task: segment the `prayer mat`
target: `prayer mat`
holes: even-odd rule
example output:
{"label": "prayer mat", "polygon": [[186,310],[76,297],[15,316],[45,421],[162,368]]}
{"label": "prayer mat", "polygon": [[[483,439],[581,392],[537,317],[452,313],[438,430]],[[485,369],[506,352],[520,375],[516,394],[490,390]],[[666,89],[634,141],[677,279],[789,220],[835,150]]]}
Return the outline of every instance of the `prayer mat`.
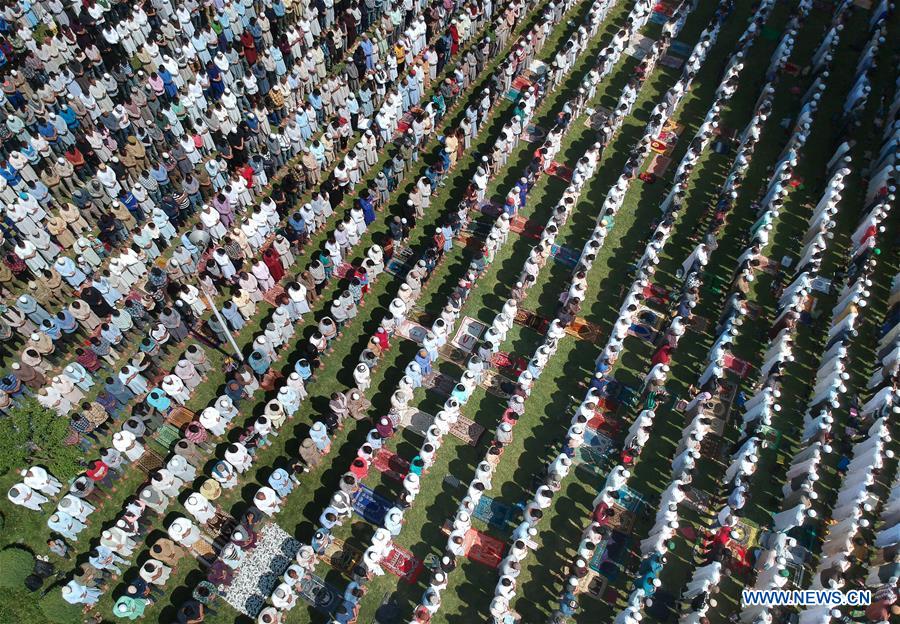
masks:
{"label": "prayer mat", "polygon": [[325,614],[330,615],[334,613],[337,608],[343,601],[343,593],[339,590],[328,583],[323,579],[311,573],[304,576],[300,581],[298,595],[315,609]]}
{"label": "prayer mat", "polygon": [[710,321],[707,318],[695,315],[690,321],[689,328],[698,333],[704,333],[710,325]]}
{"label": "prayer mat", "polygon": [[300,543],[274,523],[268,523],[259,530],[257,543],[253,549],[248,551],[242,563],[235,572],[231,582],[224,592],[224,600],[243,614],[255,618],[265,605],[270,594],[282,580],[282,574],[293,562],[294,556],[300,547]]}
{"label": "prayer mat", "polygon": [[595,131],[600,131],[604,126],[612,111],[610,109],[603,107],[599,107],[596,109],[589,108],[585,110],[586,116],[584,123],[586,126]]}
{"label": "prayer mat", "polygon": [[603,339],[601,327],[581,317],[576,317],[565,329],[566,333],[579,339],[594,343],[599,345]]}
{"label": "prayer mat", "polygon": [[456,384],[458,380],[443,373],[438,372],[437,374],[426,376],[423,380],[423,387],[441,396],[445,397],[449,396]]}
{"label": "prayer mat", "polygon": [[263,390],[268,391],[274,390],[277,386],[278,382],[283,379],[284,375],[272,369],[270,369],[264,376],[260,382],[260,386]]}
{"label": "prayer mat", "polygon": [[766,273],[770,275],[776,275],[780,271],[781,265],[778,261],[770,259],[768,257],[760,255],[758,258],[759,262],[758,268]]}
{"label": "prayer mat", "polygon": [[175,443],[182,438],[181,431],[176,427],[167,423],[157,429],[153,438],[151,439],[153,443],[157,445],[167,453]]}
{"label": "prayer mat", "polygon": [[461,415],[460,415],[457,422],[451,427],[450,432],[454,436],[472,446],[476,446],[480,438],[485,433],[485,427]]}
{"label": "prayer mat", "polygon": [[446,344],[438,349],[439,356],[445,360],[454,364],[461,368],[465,368],[471,353],[460,349],[449,344]]}
{"label": "prayer mat", "polygon": [[536,331],[541,334],[545,334],[550,324],[549,320],[532,312],[519,308],[517,311],[514,321],[517,324],[527,327]]}
{"label": "prayer mat", "polygon": [[520,215],[515,215],[510,222],[510,230],[523,236],[537,240],[539,240],[544,227],[538,223],[526,219]]}
{"label": "prayer mat", "polygon": [[351,272],[355,271],[355,267],[351,264],[347,262],[342,262],[335,270],[334,275],[340,279],[343,279]]}
{"label": "prayer mat", "polygon": [[585,443],[576,450],[574,460],[575,465],[591,475],[601,478],[607,473],[611,465],[610,450],[613,446],[613,441],[609,437],[590,428],[586,428],[585,435]]}
{"label": "prayer mat", "polygon": [[145,451],[136,463],[137,467],[146,474],[148,474],[163,467],[166,463],[160,455],[151,449],[145,447]]}
{"label": "prayer mat", "polygon": [[166,421],[176,427],[182,428],[194,420],[196,416],[194,412],[185,407],[177,404],[165,417]]}
{"label": "prayer mat", "polygon": [[673,69],[680,69],[684,63],[684,60],[670,54],[667,54],[660,58],[659,62],[662,66]]}
{"label": "prayer mat", "polygon": [[483,374],[482,379],[478,386],[483,388],[489,393],[503,399],[509,399],[513,394],[515,390],[515,382],[503,376],[497,371],[490,369],[486,369]]}
{"label": "prayer mat", "polygon": [[473,528],[470,528],[466,535],[464,542],[464,556],[474,562],[480,563],[494,569],[498,568],[504,556],[506,545],[503,541],[492,537]]}
{"label": "prayer mat", "polygon": [[671,158],[666,157],[659,154],[655,154],[647,170],[647,171],[658,177],[663,177],[668,168],[672,162]]}
{"label": "prayer mat", "polygon": [[542,142],[547,135],[547,131],[540,127],[530,123],[523,131],[520,137],[530,143]]}
{"label": "prayer mat", "polygon": [[[481,425],[469,419],[464,416],[460,415],[457,422],[450,428],[450,434],[471,446],[476,446],[480,438],[485,433],[485,428]],[[418,410],[401,419],[401,425],[424,438],[428,428],[434,423],[434,416],[423,411]]]}
{"label": "prayer mat", "polygon": [[639,61],[645,58],[653,46],[654,40],[638,33],[635,33],[631,38],[624,52],[625,54],[634,58]]}
{"label": "prayer mat", "polygon": [[609,599],[605,596],[609,580],[604,576],[600,575],[593,570],[590,571],[579,584],[579,588],[584,596],[596,600],[602,600],[611,604],[615,603],[615,597]]}
{"label": "prayer mat", "polygon": [[588,567],[608,577],[607,571],[610,567],[607,562],[617,566],[621,557],[627,552],[630,539],[626,534],[613,528],[609,538],[601,540],[595,548],[594,554],[591,558]]}
{"label": "prayer mat", "polygon": [[669,21],[669,17],[665,13],[659,12],[654,10],[649,20],[651,22],[658,25],[665,25]]}
{"label": "prayer mat", "polygon": [[277,300],[285,291],[283,287],[276,283],[273,287],[263,293],[263,299],[271,305],[276,306],[277,304]]}
{"label": "prayer mat", "polygon": [[481,220],[469,220],[459,232],[458,237],[477,238],[482,239],[486,239],[490,232],[493,226],[493,220],[496,216],[491,218],[491,221]]}
{"label": "prayer mat", "polygon": [[504,206],[501,204],[488,199],[487,199],[478,204],[476,208],[478,212],[492,219],[496,219],[504,210]]}
{"label": "prayer mat", "polygon": [[713,496],[707,492],[690,486],[685,493],[685,502],[696,511],[705,514],[713,514]]}
{"label": "prayer mat", "polygon": [[758,536],[761,533],[759,525],[746,518],[740,517],[731,531],[731,541],[745,548],[749,548],[756,545]]}
{"label": "prayer mat", "polygon": [[632,323],[628,330],[628,335],[633,336],[645,341],[652,343],[661,328],[664,320],[662,316],[649,309],[644,309],[638,315],[636,322]]}
{"label": "prayer mat", "polygon": [[405,339],[410,340],[418,344],[421,344],[428,330],[421,325],[408,319],[406,319],[396,328],[396,333]]}
{"label": "prayer mat", "polygon": [[677,529],[678,533],[684,537],[688,541],[693,543],[697,539],[698,535],[695,529],[688,525],[684,525]]}
{"label": "prayer mat", "polygon": [[662,13],[667,16],[673,16],[676,6],[681,3],[674,0],[661,0],[654,5],[653,11]]}
{"label": "prayer mat", "polygon": [[390,478],[401,482],[409,470],[410,463],[398,455],[382,447],[376,454],[372,463],[375,468]]}
{"label": "prayer mat", "polygon": [[386,265],[385,270],[394,276],[403,279],[415,264],[415,255],[413,251],[407,247],[396,247],[393,255]]}
{"label": "prayer mat", "polygon": [[405,582],[411,584],[415,583],[421,573],[425,569],[423,563],[412,555],[410,552],[393,544],[392,550],[384,557],[380,564],[387,571],[399,577]]}
{"label": "prayer mat", "polygon": [[487,329],[488,325],[471,317],[465,316],[462,320],[454,336],[450,342],[451,345],[467,353],[471,353],[482,336]]}
{"label": "prayer mat", "polygon": [[661,286],[651,284],[644,288],[643,293],[642,293],[646,301],[657,304],[662,307],[667,307],[669,302],[669,291]]}
{"label": "prayer mat", "polygon": [[341,540],[335,538],[328,543],[323,554],[319,555],[319,559],[323,561],[339,572],[346,574],[350,573],[358,563],[362,560],[363,552],[356,548],[347,544]]}
{"label": "prayer mat", "polygon": [[747,362],[728,353],[724,358],[724,364],[726,368],[736,373],[742,378],[746,378],[753,367]]}
{"label": "prayer mat", "polygon": [[516,378],[527,368],[528,361],[525,357],[501,351],[492,355],[490,365],[495,368]]}
{"label": "prayer mat", "polygon": [[553,161],[546,170],[546,173],[561,179],[568,183],[570,183],[572,179],[573,171],[570,167],[556,161]]}
{"label": "prayer mat", "polygon": [[375,525],[382,526],[387,512],[394,504],[365,485],[361,485],[360,489],[353,495],[352,504],[353,510],[364,519]]}
{"label": "prayer mat", "polygon": [[488,525],[497,529],[505,529],[511,518],[513,513],[513,508],[509,505],[484,494],[475,509],[473,515],[477,518],[487,523]]}
{"label": "prayer mat", "polygon": [[685,57],[689,57],[691,52],[693,48],[691,45],[681,41],[675,41],[670,44],[669,49],[669,53],[678,56]]}
{"label": "prayer mat", "polygon": [[400,425],[423,437],[424,437],[428,429],[434,422],[434,416],[426,412],[419,410],[411,409],[401,417]]}
{"label": "prayer mat", "polygon": [[554,244],[552,244],[550,253],[554,260],[560,263],[573,268],[577,265],[581,254],[567,247]]}
{"label": "prayer mat", "polygon": [[644,497],[638,492],[627,486],[624,486],[618,490],[619,498],[616,504],[622,507],[632,513],[637,514],[646,504]]}
{"label": "prayer mat", "polygon": [[505,96],[510,102],[517,102],[521,92],[531,86],[532,82],[526,77],[520,74],[520,75],[513,79],[510,89]]}

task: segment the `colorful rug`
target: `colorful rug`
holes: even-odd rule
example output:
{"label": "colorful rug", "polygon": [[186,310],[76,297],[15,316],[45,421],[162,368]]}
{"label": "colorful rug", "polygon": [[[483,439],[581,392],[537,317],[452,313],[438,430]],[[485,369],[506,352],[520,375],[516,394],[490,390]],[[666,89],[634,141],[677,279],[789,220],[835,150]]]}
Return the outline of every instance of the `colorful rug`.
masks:
{"label": "colorful rug", "polygon": [[386,263],[385,270],[399,278],[404,278],[414,265],[416,260],[414,252],[409,247],[395,247],[393,257]]}
{"label": "colorful rug", "polygon": [[490,365],[495,368],[511,377],[517,378],[527,367],[528,362],[525,357],[501,351],[492,355]]}
{"label": "colorful rug", "polygon": [[461,415],[460,415],[457,422],[450,428],[450,433],[470,446],[476,446],[479,440],[485,431],[485,427]]}
{"label": "colorful rug", "polygon": [[520,215],[515,215],[510,221],[510,230],[523,236],[537,240],[539,239],[543,230],[543,226],[536,222],[526,219]]}
{"label": "colorful rug", "polygon": [[282,574],[291,564],[301,544],[273,522],[262,527],[259,532],[259,538],[254,548],[248,551],[247,555],[235,573],[223,594],[225,601],[241,613],[255,618],[264,607],[270,594],[281,581]]}
{"label": "colorful rug", "polygon": [[713,514],[713,498],[711,494],[705,491],[690,486],[686,491],[685,502],[697,512],[705,514]]}
{"label": "colorful rug", "polygon": [[387,512],[393,505],[393,503],[377,493],[367,486],[362,485],[358,491],[354,494],[352,502],[353,511],[370,523],[380,526],[382,526]]}
{"label": "colorful rug", "polygon": [[516,383],[503,375],[498,371],[491,369],[486,369],[483,374],[482,379],[479,386],[485,389],[488,393],[503,399],[509,399],[515,391]]}
{"label": "colorful rug", "polygon": [[503,541],[492,537],[473,528],[470,528],[466,535],[464,542],[464,556],[474,562],[480,563],[494,569],[498,568],[504,556],[506,545]]}
{"label": "colorful rug", "polygon": [[487,329],[488,325],[478,320],[465,315],[460,323],[458,328],[454,336],[450,342],[451,345],[467,353],[471,353]]}
{"label": "colorful rug", "polygon": [[611,465],[609,452],[613,445],[613,440],[607,436],[590,428],[586,428],[585,435],[585,443],[576,450],[574,461],[576,466],[599,478],[606,474]]}
{"label": "colorful rug", "polygon": [[343,601],[343,593],[323,579],[313,574],[307,574],[301,579],[298,593],[299,597],[308,603],[317,610],[327,615],[331,615]]}
{"label": "colorful rug", "polygon": [[346,262],[342,262],[335,270],[334,275],[340,279],[344,279],[349,273],[355,270],[352,264]]}
{"label": "colorful rug", "polygon": [[596,344],[600,344],[603,340],[603,335],[600,326],[580,317],[576,317],[569,325],[566,329],[566,333],[576,338]]}
{"label": "colorful rug", "polygon": [[554,244],[552,244],[550,253],[555,261],[573,268],[577,265],[580,257],[580,253],[567,247]]}
{"label": "colorful rug", "polygon": [[554,160],[546,169],[546,173],[552,176],[557,177],[567,182],[571,182],[573,173],[573,170],[569,167]]}
{"label": "colorful rug", "polygon": [[670,44],[669,49],[669,53],[678,56],[685,57],[685,58],[689,56],[693,48],[691,45],[681,41],[675,41]]}
{"label": "colorful rug", "polygon": [[524,129],[520,137],[530,143],[542,142],[547,135],[547,131],[540,127],[530,123],[527,128]]}
{"label": "colorful rug", "polygon": [[517,311],[514,321],[515,323],[534,330],[542,334],[546,333],[550,323],[549,320],[530,311],[519,308]]}
{"label": "colorful rug", "polygon": [[408,319],[406,319],[396,328],[396,333],[405,339],[410,340],[418,344],[422,344],[424,338],[428,330],[423,326],[415,322]]}
{"label": "colorful rug", "polygon": [[616,504],[622,507],[632,513],[639,513],[640,511],[646,504],[644,497],[638,492],[625,485],[617,492],[621,495]]}
{"label": "colorful rug", "polygon": [[339,572],[347,574],[351,572],[356,565],[361,561],[363,555],[362,551],[338,539],[333,539],[319,557],[323,561]]}
{"label": "colorful rug", "polygon": [[371,465],[381,472],[387,477],[397,481],[402,481],[409,470],[409,462],[393,452],[387,449],[382,447],[376,454]]}
{"label": "colorful rug", "polygon": [[657,154],[653,158],[647,170],[649,172],[659,177],[663,177],[671,163],[673,159]]}
{"label": "colorful rug", "polygon": [[411,584],[415,583],[421,573],[424,569],[423,563],[412,555],[410,552],[393,544],[392,550],[385,557],[380,564],[384,569],[398,577],[405,582]]}
{"label": "colorful rug", "polygon": [[461,368],[465,369],[467,363],[472,353],[460,349],[448,343],[440,347],[438,350],[439,357]]}
{"label": "colorful rug", "polygon": [[662,66],[673,69],[680,69],[684,63],[684,59],[679,58],[675,56],[667,54],[660,58],[659,62]]}
{"label": "colorful rug", "polygon": [[621,564],[625,554],[627,554],[630,542],[630,538],[625,534],[619,531],[613,530],[608,539],[604,539],[597,545],[589,563],[589,567],[594,570],[609,577],[610,569]]}
{"label": "colorful rug", "polygon": [[489,496],[483,495],[476,507],[473,515],[477,518],[487,523],[488,525],[497,529],[505,529],[513,514],[513,507]]}
{"label": "colorful rug", "polygon": [[727,354],[724,359],[724,363],[726,368],[734,372],[742,378],[748,377],[752,367],[749,363],[730,354]]}
{"label": "colorful rug", "polygon": [[276,306],[278,298],[285,293],[284,289],[281,285],[277,284],[271,288],[263,293],[263,299],[271,305]]}
{"label": "colorful rug", "polygon": [[[451,427],[450,432],[455,437],[461,440],[471,446],[476,446],[480,438],[485,432],[485,428],[481,425],[469,419],[464,416],[460,415],[457,422]],[[428,428],[434,423],[434,416],[420,410],[416,410],[407,417],[401,420],[401,425],[424,438]]]}
{"label": "colorful rug", "polygon": [[654,40],[642,35],[635,33],[629,42],[624,52],[625,54],[634,58],[640,61],[644,59],[653,47]]}

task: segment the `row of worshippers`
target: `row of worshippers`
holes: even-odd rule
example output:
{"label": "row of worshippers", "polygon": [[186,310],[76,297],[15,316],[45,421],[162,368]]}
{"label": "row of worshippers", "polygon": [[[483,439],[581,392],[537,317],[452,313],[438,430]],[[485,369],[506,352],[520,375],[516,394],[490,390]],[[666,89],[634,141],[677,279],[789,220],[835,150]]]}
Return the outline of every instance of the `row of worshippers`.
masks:
{"label": "row of worshippers", "polygon": [[[769,426],[775,413],[779,411],[781,364],[791,358],[791,332],[800,318],[800,307],[809,293],[810,273],[814,275],[822,254],[816,252],[798,272],[801,277],[792,290],[790,286],[779,301],[779,315],[769,335],[772,341],[766,353],[759,390],[743,403],[741,443],[726,472],[727,503],[717,513],[717,531],[711,536],[709,562],[723,561],[721,554],[726,551],[736,517],[747,501],[749,477],[755,472],[758,460],[759,438],[755,435],[761,426]],[[784,188],[807,135],[825,82],[818,79],[803,99],[804,117],[795,127],[786,151],[775,168],[766,193],[767,201],[760,210],[762,217],[753,227],[750,244],[740,258],[733,282],[733,292],[717,325],[720,340],[734,341],[740,331],[740,317],[747,313],[745,300],[754,272],[760,269],[760,250],[765,246],[772,223],[787,192]],[[790,550],[793,540],[786,532],[816,513],[808,507],[817,496],[814,490],[815,474],[791,467],[783,492],[789,508],[773,518],[773,531],[757,561],[756,568],[766,583],[784,584],[788,579],[781,571],[791,558]],[[828,165],[828,174],[832,178],[810,221],[807,239],[833,225],[830,219],[840,198],[841,179],[850,171],[843,168],[850,163],[844,146],[838,148]],[[829,416],[825,415],[817,422],[807,412],[804,417],[805,452],[799,457],[799,464],[814,468],[826,453],[830,453]],[[710,607],[712,594],[717,590],[718,574],[706,574],[701,568],[691,584],[690,607],[683,615],[682,621],[695,622],[704,617]],[[840,357],[843,347],[839,340],[829,346],[835,349],[829,357]],[[713,393],[703,392],[695,398],[697,406],[711,398]],[[823,408],[831,399],[826,385],[824,398]]]}
{"label": "row of worshippers", "polygon": [[[254,311],[256,301],[262,296],[254,287],[258,281],[266,284],[277,279],[284,266],[292,264],[293,258],[284,240],[279,238],[275,242],[274,248],[281,251],[280,258],[269,249],[264,256],[265,264],[261,261],[256,263],[251,272],[239,274],[248,282],[247,288],[240,291],[236,302],[239,306],[226,304],[226,317],[230,311],[229,324],[233,327],[244,324],[236,313],[239,309],[246,317]],[[191,273],[196,271],[196,247],[209,239],[208,233],[195,230],[188,238],[182,237],[183,245],[176,250],[176,257],[180,256],[183,267],[176,267],[179,273],[182,268]],[[213,256],[219,261],[222,256],[220,276],[223,272],[227,278],[235,276],[234,260],[240,262],[241,251],[237,251],[228,258],[221,251]],[[356,223],[358,230],[363,230],[363,223],[367,225],[374,220],[374,213],[371,209],[371,205],[363,198],[358,202],[362,207],[359,218],[354,214],[357,210],[351,211],[351,215]],[[211,320],[210,324],[214,334],[221,340],[224,329],[220,327],[218,321]],[[272,225],[274,212],[269,210],[267,221]],[[194,248],[195,253],[189,255],[186,248],[189,243]],[[315,262],[311,267],[311,273],[315,273],[316,269],[322,269]],[[323,280],[316,279],[317,289],[321,287]],[[199,299],[194,291],[192,298],[195,302]],[[212,287],[209,280],[200,282]],[[367,213],[363,214],[367,205],[369,209]],[[269,209],[272,201],[267,200]],[[232,242],[232,247],[239,247]],[[214,288],[206,288],[208,292]],[[340,233],[340,226],[336,233]],[[190,285],[190,289],[196,290]],[[225,245],[226,250],[230,247]]]}

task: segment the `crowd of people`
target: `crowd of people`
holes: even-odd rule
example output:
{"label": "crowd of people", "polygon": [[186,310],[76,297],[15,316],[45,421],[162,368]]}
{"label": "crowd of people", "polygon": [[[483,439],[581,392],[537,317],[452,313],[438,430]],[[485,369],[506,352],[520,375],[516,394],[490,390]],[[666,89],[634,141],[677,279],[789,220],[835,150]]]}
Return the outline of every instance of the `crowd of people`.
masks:
{"label": "crowd of people", "polygon": [[[475,284],[497,255],[537,179],[549,171],[569,131],[653,13],[652,2],[640,0],[592,65],[505,199],[462,279],[422,338],[384,414],[369,414],[372,373],[400,334],[432,273],[489,199],[488,186],[506,166],[547,93],[560,86],[597,35],[616,0],[596,0],[553,54],[543,46],[579,1],[548,2],[519,38],[514,34],[539,3],[532,0],[448,2],[235,0],[64,3],[43,0],[6,7],[0,23],[2,66],[0,196],[3,200],[0,337],[8,365],[0,382],[0,415],[32,398],[70,423],[70,440],[85,452],[85,470],[67,484],[40,466],[23,467],[6,498],[24,509],[47,513],[48,550],[67,559],[126,471],[141,467],[148,478],[86,548],[86,556],[61,586],[64,601],[90,609],[115,588],[112,616],[136,621],[161,597],[179,559],[191,554],[207,576],[177,608],[177,621],[201,622],[260,539],[260,523],[278,514],[307,471],[321,467],[347,417],[372,426],[315,525],[314,534],[254,615],[261,624],[280,624],[303,596],[303,587],[345,521],[379,451],[407,421],[415,391],[427,382]],[[642,87],[698,3],[686,1],[674,8],[581,159],[504,304],[467,360],[402,479],[402,492],[374,533],[331,615],[335,623],[354,623],[369,582],[379,575],[442,444],[492,362],[607,146],[634,108]],[[703,438],[711,430],[707,414],[747,307],[747,294],[825,90],[849,2],[843,1],[813,58],[811,81],[759,208],[697,386],[652,530],[640,544],[641,572],[616,622],[635,623],[653,600]],[[896,132],[888,131],[872,168],[866,203],[803,424],[801,447],[788,469],[783,508],[762,540],[755,587],[782,587],[795,541],[787,533],[815,517],[817,471],[832,450],[834,411],[845,391],[847,349],[869,294],[879,228],[892,207]],[[537,548],[538,524],[568,475],[633,324],[688,190],[694,167],[716,138],[722,108],[732,95],[775,2],[760,2],[722,75],[714,101],[685,154],[582,401],[509,541],[488,613],[495,623],[512,620],[524,559]],[[648,122],[602,206],[544,338],[518,377],[489,447],[451,521],[447,542],[411,620],[425,624],[438,612],[449,575],[458,566],[475,513],[535,383],[581,310],[592,265],[652,146],[683,100],[734,7],[723,0]],[[845,142],[829,162],[826,188],[809,221],[792,280],[780,293],[756,394],[743,403],[741,438],[725,472],[726,495],[705,559],[683,590],[682,622],[704,622],[719,580],[731,529],[740,517],[771,419],[778,412],[782,369],[792,358],[794,335],[831,236],[854,145]],[[801,0],[769,61],[766,78],[704,236],[681,265],[676,310],[661,333],[639,395],[648,401],[627,432],[619,459],[600,490],[552,619],[561,623],[577,613],[580,582],[653,429],[653,396],[665,390],[671,358],[699,300],[705,268],[740,188],[811,0]],[[436,210],[431,201],[512,92],[512,114],[475,164],[462,201],[438,217],[353,369],[354,388],[334,394],[299,446],[298,457],[268,473],[238,519],[214,503],[254,474],[258,456],[300,408],[336,340],[357,316],[368,292],[414,229]],[[843,588],[875,473],[889,455],[888,415],[896,411],[897,337],[888,317],[847,465],[812,586]],[[884,506],[875,545],[884,551],[883,563],[866,578],[886,616],[896,599],[896,486]],[[876,56],[887,35],[886,21],[874,19],[840,118],[845,125],[858,119],[867,103]],[[180,436],[162,458],[148,444],[186,405],[223,359],[225,391],[179,426]],[[359,252],[400,190],[406,199],[385,217],[383,239]],[[740,620],[755,624],[772,621],[768,608],[744,608]],[[517,86],[541,54],[550,59],[540,79]],[[226,359],[236,333],[252,332],[248,348]],[[263,414],[243,419],[241,410],[266,394]],[[141,546],[164,515],[166,536]],[[800,621],[827,621],[831,614],[810,608]],[[296,325],[312,319],[314,330],[298,341]],[[166,517],[177,499],[187,513]],[[273,308],[260,324],[260,305]]]}

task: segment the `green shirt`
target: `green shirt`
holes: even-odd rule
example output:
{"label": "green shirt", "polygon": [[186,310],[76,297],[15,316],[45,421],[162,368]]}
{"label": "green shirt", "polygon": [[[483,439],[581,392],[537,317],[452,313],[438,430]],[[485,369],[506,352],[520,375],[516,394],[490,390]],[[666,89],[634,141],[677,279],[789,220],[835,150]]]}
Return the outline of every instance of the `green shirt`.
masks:
{"label": "green shirt", "polygon": [[143,616],[145,610],[148,604],[146,599],[130,597],[131,596],[122,596],[116,602],[113,608],[113,614],[117,617],[131,620],[135,620]]}

